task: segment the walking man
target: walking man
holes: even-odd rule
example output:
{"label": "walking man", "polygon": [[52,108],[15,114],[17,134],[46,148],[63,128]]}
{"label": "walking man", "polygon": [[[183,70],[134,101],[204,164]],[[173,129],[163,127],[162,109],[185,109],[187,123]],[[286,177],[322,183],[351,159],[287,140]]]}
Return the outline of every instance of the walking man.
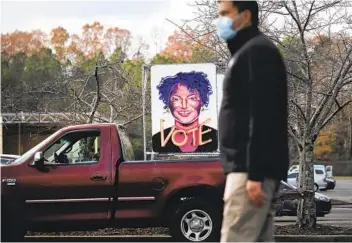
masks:
{"label": "walking man", "polygon": [[219,129],[221,158],[227,178],[224,196],[224,208],[221,235],[221,242],[260,241],[274,241],[273,230],[273,219],[275,212],[273,201],[281,180],[286,180],[288,164],[287,123],[287,85],[285,66],[281,56],[275,45],[258,30],[258,4],[254,1],[218,1],[218,8],[219,18],[217,22],[217,29],[219,37],[226,41],[232,57],[229,62],[223,85],[223,96],[219,118]]}

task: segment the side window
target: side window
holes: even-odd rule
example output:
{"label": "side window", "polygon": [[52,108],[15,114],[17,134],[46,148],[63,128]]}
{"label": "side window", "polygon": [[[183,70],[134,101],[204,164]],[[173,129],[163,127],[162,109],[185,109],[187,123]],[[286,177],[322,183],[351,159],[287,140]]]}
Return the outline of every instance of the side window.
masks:
{"label": "side window", "polygon": [[83,131],[73,132],[66,134],[58,140],[52,144],[49,148],[44,151],[45,163],[66,164],[87,164],[98,163],[100,156],[100,132],[95,130],[93,131]]}
{"label": "side window", "polygon": [[135,159],[132,143],[130,141],[127,135],[123,132],[119,131],[119,129],[117,129],[118,133],[118,137],[120,138],[120,142],[123,156],[125,161],[134,161]]}
{"label": "side window", "polygon": [[325,173],[321,170],[315,170],[316,174],[321,175],[323,175]]}
{"label": "side window", "polygon": [[1,158],[1,164],[6,164],[12,160],[10,159]]}
{"label": "side window", "polygon": [[296,178],[298,174],[296,173],[292,173],[288,175],[287,178]]}

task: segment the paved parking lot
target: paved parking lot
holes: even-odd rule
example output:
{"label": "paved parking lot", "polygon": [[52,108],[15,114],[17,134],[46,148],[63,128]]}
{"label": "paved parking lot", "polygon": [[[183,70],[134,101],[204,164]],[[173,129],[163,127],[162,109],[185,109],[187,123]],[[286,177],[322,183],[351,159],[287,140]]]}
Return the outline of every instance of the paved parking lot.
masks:
{"label": "paved parking lot", "polygon": [[334,190],[322,191],[319,192],[323,194],[324,194],[334,199],[345,201],[352,203],[352,178],[348,178],[344,179],[337,178],[336,181],[336,186]]}
{"label": "paved parking lot", "polygon": [[[348,206],[333,206],[333,207],[330,214],[325,215],[325,217],[318,217],[317,219],[317,223],[320,224],[324,224],[341,227],[352,227],[352,205]],[[293,224],[296,222],[297,218],[296,216],[286,216],[282,217],[276,217],[275,220],[275,224],[280,225],[284,225]]]}
{"label": "paved parking lot", "polygon": [[[329,196],[331,199],[343,201],[351,203],[350,205],[333,205],[333,207],[330,214],[329,214],[324,217],[318,217],[318,224],[327,224],[335,226],[344,227],[352,227],[352,178],[348,178],[344,179],[336,178],[336,186],[334,190],[323,191],[319,191],[319,193]],[[285,225],[294,223],[298,217],[284,216],[285,217],[279,217],[275,218],[276,224],[281,225]]]}

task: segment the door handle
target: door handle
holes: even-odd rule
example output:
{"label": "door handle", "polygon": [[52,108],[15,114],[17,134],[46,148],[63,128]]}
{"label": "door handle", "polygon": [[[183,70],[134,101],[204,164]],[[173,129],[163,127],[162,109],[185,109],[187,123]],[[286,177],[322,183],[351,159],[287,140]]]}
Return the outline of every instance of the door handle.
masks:
{"label": "door handle", "polygon": [[96,175],[91,175],[91,180],[95,181],[99,181],[106,180],[107,176],[108,175],[94,174]]}

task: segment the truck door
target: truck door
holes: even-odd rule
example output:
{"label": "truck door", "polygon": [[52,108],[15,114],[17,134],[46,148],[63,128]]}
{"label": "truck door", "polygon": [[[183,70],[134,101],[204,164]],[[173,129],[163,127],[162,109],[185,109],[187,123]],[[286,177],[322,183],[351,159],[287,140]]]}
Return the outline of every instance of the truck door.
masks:
{"label": "truck door", "polygon": [[112,204],[111,217],[115,219],[115,223],[120,226],[133,222],[133,226],[139,223],[134,219],[138,219],[137,221],[148,218],[152,218],[155,211],[156,202],[155,198],[157,191],[154,170],[154,163],[150,162],[134,161],[134,154],[132,145],[124,132],[120,132],[115,126],[111,133],[112,155],[112,161],[118,161],[115,167],[117,171],[115,181],[116,181],[114,203]]}
{"label": "truck door", "polygon": [[40,169],[34,166],[30,167],[31,177],[26,177],[28,181],[24,181],[26,197],[26,209],[29,220],[36,222],[53,222],[57,223],[65,221],[77,222],[79,220],[104,221],[107,217],[112,183],[110,162],[111,158],[110,131],[108,127],[102,127],[98,129],[79,130],[67,132],[61,136],[42,151],[45,159],[44,166]]}

